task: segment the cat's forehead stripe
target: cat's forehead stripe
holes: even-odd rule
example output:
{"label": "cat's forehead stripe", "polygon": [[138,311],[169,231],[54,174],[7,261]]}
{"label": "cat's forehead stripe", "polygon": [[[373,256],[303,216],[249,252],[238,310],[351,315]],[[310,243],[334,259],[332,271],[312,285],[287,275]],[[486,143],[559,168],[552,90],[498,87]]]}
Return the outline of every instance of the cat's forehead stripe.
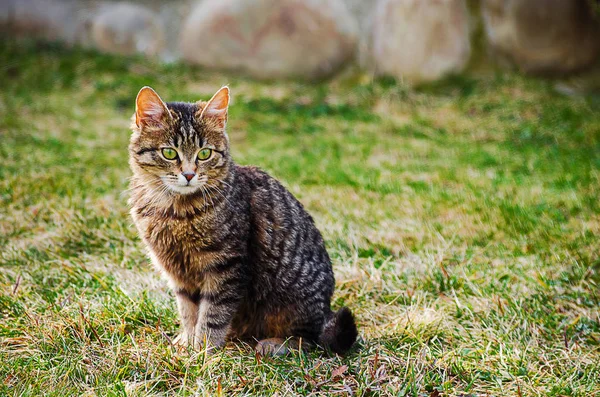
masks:
{"label": "cat's forehead stripe", "polygon": [[172,139],[172,144],[177,147],[193,149],[197,147],[201,147],[203,143],[202,133],[197,127],[195,120],[195,115],[198,109],[197,105],[193,104],[176,102],[167,104],[175,122],[175,127]]}

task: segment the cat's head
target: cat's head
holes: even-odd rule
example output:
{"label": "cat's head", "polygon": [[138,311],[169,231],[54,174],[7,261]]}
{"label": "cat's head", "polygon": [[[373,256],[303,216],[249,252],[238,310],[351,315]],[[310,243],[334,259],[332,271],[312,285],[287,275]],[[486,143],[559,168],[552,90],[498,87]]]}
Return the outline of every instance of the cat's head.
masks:
{"label": "cat's head", "polygon": [[144,183],[165,191],[185,195],[209,191],[211,187],[219,188],[219,182],[226,178],[230,163],[228,136],[225,132],[229,99],[229,87],[222,87],[208,102],[186,103],[165,103],[151,87],[143,87],[138,94],[136,100],[136,111],[132,119],[132,135],[129,148],[130,156],[130,165],[136,177]]}

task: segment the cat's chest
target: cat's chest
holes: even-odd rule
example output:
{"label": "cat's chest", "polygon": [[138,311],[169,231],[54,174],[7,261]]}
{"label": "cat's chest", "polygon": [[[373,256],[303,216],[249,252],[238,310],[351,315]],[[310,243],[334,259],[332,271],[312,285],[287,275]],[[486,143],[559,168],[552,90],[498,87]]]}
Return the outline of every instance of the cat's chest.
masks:
{"label": "cat's chest", "polygon": [[226,253],[219,249],[220,244],[214,230],[207,223],[197,219],[181,219],[165,217],[149,217],[140,219],[136,222],[143,236],[144,240],[151,252],[156,265],[162,268],[174,279],[189,280],[198,276],[202,273],[224,259]]}
{"label": "cat's chest", "polygon": [[191,245],[197,248],[205,247],[210,245],[212,241],[211,237],[214,233],[206,226],[206,222],[202,222],[195,219],[186,219],[163,217],[150,217],[144,220],[145,238],[154,245],[160,245],[166,248],[177,248],[175,247],[185,248]]}

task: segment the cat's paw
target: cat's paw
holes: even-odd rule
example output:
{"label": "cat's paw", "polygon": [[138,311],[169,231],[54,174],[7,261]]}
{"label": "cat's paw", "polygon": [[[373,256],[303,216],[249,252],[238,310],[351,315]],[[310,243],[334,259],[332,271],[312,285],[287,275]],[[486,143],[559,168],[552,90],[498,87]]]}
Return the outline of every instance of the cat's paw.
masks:
{"label": "cat's paw", "polygon": [[189,335],[185,333],[180,333],[182,334],[177,335],[173,341],[173,345],[178,348],[186,348],[191,345],[192,341],[192,339]]}
{"label": "cat's paw", "polygon": [[224,338],[212,338],[202,337],[197,335],[193,341],[193,346],[195,351],[202,352],[206,352],[206,354],[211,355],[213,354],[226,344]]}
{"label": "cat's paw", "polygon": [[288,344],[291,342],[281,338],[272,338],[268,339],[265,339],[258,342],[255,348],[256,352],[262,356],[283,356],[288,354],[293,347]]}

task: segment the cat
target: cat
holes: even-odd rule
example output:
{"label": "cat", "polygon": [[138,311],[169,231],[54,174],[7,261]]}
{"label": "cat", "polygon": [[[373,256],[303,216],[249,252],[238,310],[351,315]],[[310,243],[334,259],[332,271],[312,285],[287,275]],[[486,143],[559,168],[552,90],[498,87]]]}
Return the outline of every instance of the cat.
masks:
{"label": "cat", "polygon": [[263,354],[284,354],[301,343],[310,346],[318,345],[339,354],[347,352],[357,339],[357,328],[351,311],[345,306],[334,313],[329,307],[335,283],[331,264],[322,236],[301,203],[275,179],[256,167],[238,165],[232,160],[226,127],[230,93],[229,87],[222,87],[208,102],[186,103],[165,103],[152,88],[144,86],[137,95],[129,151],[129,163],[133,174],[130,185],[131,215],[153,263],[166,277],[175,293],[183,331],[174,341],[180,345],[213,350],[232,338],[257,341],[256,350]]}

